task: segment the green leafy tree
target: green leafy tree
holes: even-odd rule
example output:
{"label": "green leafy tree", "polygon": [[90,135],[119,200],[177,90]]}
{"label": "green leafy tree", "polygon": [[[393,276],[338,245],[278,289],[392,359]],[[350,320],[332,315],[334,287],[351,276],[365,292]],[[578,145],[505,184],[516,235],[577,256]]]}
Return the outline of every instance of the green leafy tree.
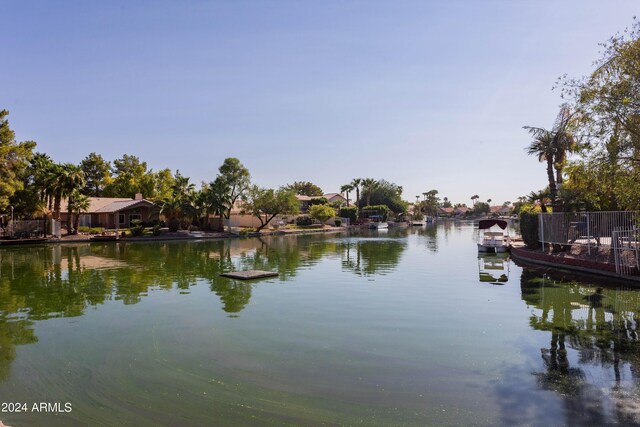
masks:
{"label": "green leafy tree", "polygon": [[111,167],[110,162],[104,160],[102,156],[92,151],[86,158],[82,160],[80,165],[85,177],[85,185],[83,191],[83,193],[91,196],[100,197],[105,188],[111,180]]}
{"label": "green leafy tree", "polygon": [[154,184],[154,189],[153,194],[144,195],[146,198],[154,200],[164,200],[172,195],[175,184],[174,178],[172,173],[170,169],[166,168],[158,171],[153,174]]}
{"label": "green leafy tree", "polygon": [[589,209],[602,209],[613,210],[626,209],[633,210],[640,209],[640,169],[640,59],[640,23],[636,19],[631,28],[620,34],[615,35],[602,45],[602,55],[595,63],[595,69],[589,76],[581,78],[561,78],[562,96],[571,99],[579,121],[578,133],[583,144],[580,148],[579,157],[567,166],[568,178],[565,190]]}
{"label": "green leafy tree", "polygon": [[[249,188],[247,200],[243,208],[248,211],[254,216],[258,218],[261,224],[258,228],[258,232],[265,227],[278,215],[287,215],[296,214],[299,209],[299,204],[295,194],[290,188],[282,188],[278,190],[260,188],[254,185]],[[325,205],[316,205],[320,207]]]}
{"label": "green leafy tree", "polygon": [[310,217],[324,224],[330,219],[336,216],[336,211],[331,206],[324,204],[317,204],[319,205],[314,205],[310,207],[309,212]]}
{"label": "green leafy tree", "polygon": [[[386,205],[389,209],[395,213],[401,213],[406,211],[408,204],[402,200],[402,188],[395,184],[385,180],[381,180],[376,182],[375,186],[372,188],[371,192],[367,193],[367,189],[363,190],[363,199],[368,200],[373,205]],[[361,210],[364,206],[360,206]]]}
{"label": "green leafy tree", "polygon": [[125,154],[121,158],[113,161],[112,170],[114,177],[104,191],[105,195],[112,197],[126,197],[133,198],[136,193],[141,193],[146,197],[153,197],[152,193],[154,185],[153,173],[147,169],[147,163],[141,161],[137,156]]}
{"label": "green leafy tree", "polygon": [[312,197],[317,196],[323,196],[323,192],[321,188],[314,184],[310,182],[304,181],[297,181],[292,184],[287,185],[285,188],[291,190],[296,194],[300,195],[304,195]]}
{"label": "green leafy tree", "polygon": [[228,197],[224,204],[225,208],[223,212],[225,218],[229,219],[231,210],[238,199],[246,192],[250,185],[250,174],[247,168],[236,158],[226,158],[219,169],[219,176],[221,180],[223,180],[227,190],[226,195]]}
{"label": "green leafy tree", "polygon": [[9,113],[7,110],[0,110],[0,211],[5,211],[9,205],[9,198],[17,191],[22,189],[24,184],[24,174],[35,147],[36,143],[32,141],[16,143],[14,131],[10,128],[7,117]]}

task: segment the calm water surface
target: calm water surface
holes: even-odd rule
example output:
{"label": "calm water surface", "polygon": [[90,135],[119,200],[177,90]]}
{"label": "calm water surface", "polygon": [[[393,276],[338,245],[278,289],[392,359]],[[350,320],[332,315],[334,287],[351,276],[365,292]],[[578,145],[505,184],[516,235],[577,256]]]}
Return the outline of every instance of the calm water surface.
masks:
{"label": "calm water surface", "polygon": [[[640,422],[640,351],[638,329],[640,294],[635,290],[520,268],[506,257],[478,256],[472,224],[444,223],[430,228],[393,230],[348,235],[296,236],[224,241],[121,244],[111,243],[0,249],[0,402],[27,402],[29,413],[0,413],[0,420],[11,425],[442,425],[630,425]],[[249,268],[279,271],[279,277],[249,282],[220,278],[219,273]],[[38,402],[71,403],[71,413],[40,413],[30,410]]]}

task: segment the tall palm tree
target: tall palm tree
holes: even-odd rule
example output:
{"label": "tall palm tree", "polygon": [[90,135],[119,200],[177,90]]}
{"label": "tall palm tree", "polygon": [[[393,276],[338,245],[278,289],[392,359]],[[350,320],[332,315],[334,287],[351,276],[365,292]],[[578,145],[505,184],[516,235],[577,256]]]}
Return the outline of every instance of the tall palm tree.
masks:
{"label": "tall palm tree", "polygon": [[354,190],[354,186],[351,184],[344,184],[346,185],[342,185],[340,189],[341,193],[346,193],[347,207],[349,207],[349,193]]}
{"label": "tall palm tree", "polygon": [[575,114],[572,113],[567,105],[562,105],[555,122],[551,131],[544,128],[527,126],[523,127],[535,138],[526,149],[529,155],[536,155],[540,162],[547,162],[547,176],[549,183],[549,189],[552,203],[556,202],[558,189],[557,185],[563,182],[562,174],[566,161],[568,153],[574,152],[579,148],[579,144],[572,131],[575,121]]}
{"label": "tall palm tree", "polygon": [[356,192],[356,197],[355,201],[356,205],[359,203],[360,197],[360,187],[362,183],[362,179],[361,178],[357,178],[352,180],[351,184],[355,190]]}
{"label": "tall palm tree", "polygon": [[471,199],[474,205],[476,204],[477,199],[479,199],[479,197],[476,193],[475,195],[471,196]]}
{"label": "tall palm tree", "polygon": [[73,196],[80,193],[78,192],[84,187],[85,183],[84,173],[79,166],[70,163],[66,163],[62,165],[59,176],[59,191],[61,198],[67,197],[67,229],[69,233],[72,228],[72,214]]}
{"label": "tall palm tree", "polygon": [[224,214],[231,205],[231,189],[226,180],[219,176],[212,182],[208,186],[208,205],[209,209],[208,213],[218,216],[219,220],[218,223],[218,231],[224,231],[224,224],[223,222]]}
{"label": "tall palm tree", "polygon": [[553,143],[554,138],[552,132],[542,128],[525,127],[534,138],[534,139],[527,148],[527,154],[537,156],[540,162],[546,162],[546,168],[549,185],[549,189],[552,201],[555,201],[557,194],[557,188],[554,175],[554,159],[555,149]]}
{"label": "tall palm tree", "polygon": [[371,178],[365,178],[367,179],[362,179],[361,184],[363,188],[363,191],[366,191],[367,195],[367,201],[366,205],[369,206],[370,204],[371,195],[377,185],[377,181],[375,179]]}

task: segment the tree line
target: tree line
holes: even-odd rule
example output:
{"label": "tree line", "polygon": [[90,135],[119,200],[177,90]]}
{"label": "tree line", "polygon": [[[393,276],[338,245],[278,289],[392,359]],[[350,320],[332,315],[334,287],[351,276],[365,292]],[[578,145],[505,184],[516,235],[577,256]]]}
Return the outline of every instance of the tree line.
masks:
{"label": "tree line", "polygon": [[530,126],[523,127],[532,135],[532,141],[526,149],[528,154],[536,156],[546,167],[547,187],[522,197],[521,202],[535,202],[545,212],[552,206],[554,210],[574,211],[583,209],[608,211],[625,210],[640,210],[640,25],[635,18],[632,26],[601,44],[601,57],[594,62],[595,69],[588,75],[580,78],[565,76],[560,77],[555,87],[560,93],[563,101],[554,124],[549,128]]}

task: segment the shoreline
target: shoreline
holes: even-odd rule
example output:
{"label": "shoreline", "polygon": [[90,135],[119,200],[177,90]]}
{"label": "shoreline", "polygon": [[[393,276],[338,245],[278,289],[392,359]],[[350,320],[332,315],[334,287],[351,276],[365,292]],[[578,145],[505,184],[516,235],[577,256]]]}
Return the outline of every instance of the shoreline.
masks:
{"label": "shoreline", "polygon": [[181,232],[167,233],[158,236],[122,237],[115,240],[92,240],[90,235],[80,235],[66,236],[61,238],[37,239],[0,240],[0,249],[4,247],[26,246],[33,245],[66,244],[122,242],[127,243],[145,242],[178,241],[191,241],[214,240],[271,236],[299,235],[321,233],[340,233],[348,230],[348,227],[328,227],[330,228],[306,229],[274,230],[263,232],[255,232],[242,234],[238,233],[222,232],[213,233],[197,232]]}
{"label": "shoreline", "polygon": [[600,262],[593,260],[561,256],[545,253],[538,249],[529,249],[522,247],[511,247],[510,252],[511,256],[515,261],[520,262],[526,265],[540,266],[562,271],[567,271],[595,276],[605,277],[626,282],[634,286],[640,286],[640,276],[626,276],[616,273],[615,266],[610,263]]}

